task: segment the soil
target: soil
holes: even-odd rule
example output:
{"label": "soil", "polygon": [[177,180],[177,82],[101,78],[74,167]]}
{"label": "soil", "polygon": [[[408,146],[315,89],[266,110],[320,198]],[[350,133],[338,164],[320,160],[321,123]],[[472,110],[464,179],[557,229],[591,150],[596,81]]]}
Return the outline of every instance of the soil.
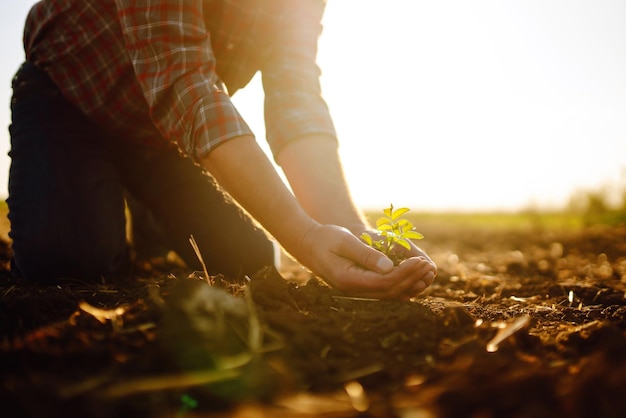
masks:
{"label": "soil", "polygon": [[201,274],[169,265],[140,271],[140,278],[131,283],[101,284],[70,283],[48,287],[14,283],[8,275],[9,244],[2,244],[0,278],[0,415],[7,417],[111,417],[115,416],[164,417],[587,417],[626,417],[626,402],[621,398],[626,390],[626,227],[591,226],[578,230],[514,229],[426,226],[419,229],[427,238],[420,243],[440,266],[435,284],[413,301],[385,301],[351,298],[341,294],[292,264],[278,271],[269,267],[243,283],[233,283],[222,277],[212,277],[210,286]]}

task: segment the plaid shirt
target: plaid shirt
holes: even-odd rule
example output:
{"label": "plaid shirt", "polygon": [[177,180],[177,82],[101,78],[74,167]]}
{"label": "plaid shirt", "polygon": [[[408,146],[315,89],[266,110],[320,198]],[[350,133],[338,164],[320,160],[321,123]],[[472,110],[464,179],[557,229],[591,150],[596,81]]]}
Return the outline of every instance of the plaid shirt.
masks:
{"label": "plaid shirt", "polygon": [[265,115],[267,139],[275,156],[290,141],[310,133],[322,133],[335,136],[334,128],[320,89],[318,68],[315,61],[325,0],[169,0],[155,1],[123,0],[42,0],[33,7],[27,19],[24,36],[26,59],[46,71],[67,99],[102,127],[134,140],[153,142],[165,139],[176,142],[183,152],[196,158],[204,156],[217,145],[231,138],[252,133],[232,103],[229,95],[247,84],[257,71],[261,71],[265,96]]}

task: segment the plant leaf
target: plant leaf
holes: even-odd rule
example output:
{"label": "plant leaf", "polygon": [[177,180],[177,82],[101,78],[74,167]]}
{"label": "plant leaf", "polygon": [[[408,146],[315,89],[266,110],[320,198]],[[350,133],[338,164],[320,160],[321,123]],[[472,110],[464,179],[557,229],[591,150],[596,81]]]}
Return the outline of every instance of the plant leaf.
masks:
{"label": "plant leaf", "polygon": [[410,232],[413,228],[412,225],[406,225],[401,228],[400,235],[404,237],[406,233]]}
{"label": "plant leaf", "polygon": [[404,231],[413,229],[413,224],[409,221],[406,219],[399,219],[395,224],[398,230]]}
{"label": "plant leaf", "polygon": [[366,233],[362,233],[360,237],[361,237],[362,240],[370,246],[374,245],[373,244],[373,240],[372,237],[368,234]]}
{"label": "plant leaf", "polygon": [[376,222],[376,226],[379,227],[380,225],[391,224],[391,219],[390,219],[386,217],[379,217]]}
{"label": "plant leaf", "polygon": [[398,238],[395,242],[403,247],[408,250],[412,249],[411,248],[409,241],[403,238]]}
{"label": "plant leaf", "polygon": [[391,217],[391,219],[395,221],[397,219],[410,210],[409,208],[403,207],[404,208],[399,208],[392,212]]}
{"label": "plant leaf", "polygon": [[412,225],[412,223],[408,220],[404,218],[400,219],[399,219],[394,223],[400,226],[409,225],[409,224]]}
{"label": "plant leaf", "polygon": [[410,239],[423,239],[424,237],[422,234],[416,231],[412,230],[404,232],[403,234],[403,238]]}
{"label": "plant leaf", "polygon": [[383,210],[384,214],[389,218],[391,219],[392,217],[393,210],[393,206],[394,205],[390,204],[390,207]]}

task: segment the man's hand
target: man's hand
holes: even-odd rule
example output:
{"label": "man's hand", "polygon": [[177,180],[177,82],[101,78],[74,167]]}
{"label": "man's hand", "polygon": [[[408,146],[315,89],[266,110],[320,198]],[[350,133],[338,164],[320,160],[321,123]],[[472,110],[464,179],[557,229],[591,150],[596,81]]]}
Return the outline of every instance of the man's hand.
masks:
{"label": "man's hand", "polygon": [[432,283],[436,275],[436,267],[427,255],[417,247],[411,250],[409,257],[397,266],[393,265],[392,261],[383,254],[367,245],[345,228],[329,225],[318,225],[309,230],[304,237],[300,247],[302,254],[293,254],[304,264],[332,286],[350,295],[383,299],[408,299],[420,293]]}

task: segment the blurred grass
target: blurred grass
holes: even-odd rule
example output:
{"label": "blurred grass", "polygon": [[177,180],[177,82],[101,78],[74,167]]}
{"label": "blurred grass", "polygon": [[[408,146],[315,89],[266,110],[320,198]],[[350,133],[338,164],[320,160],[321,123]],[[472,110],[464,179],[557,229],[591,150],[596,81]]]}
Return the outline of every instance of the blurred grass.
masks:
{"label": "blurred grass", "polygon": [[[568,203],[565,207],[554,210],[543,210],[530,208],[516,212],[430,212],[412,211],[405,215],[416,227],[418,231],[423,233],[441,228],[449,229],[454,227],[465,229],[525,231],[557,230],[562,231],[573,231],[592,226],[609,226],[626,225],[626,167],[623,178],[615,184],[607,184],[591,189],[579,189],[571,195]],[[382,206],[379,212],[369,210],[364,213],[372,223],[382,215]]]}
{"label": "blurred grass", "polygon": [[[584,217],[579,214],[560,212],[534,212],[528,211],[515,213],[501,212],[440,212],[436,213],[411,211],[404,216],[414,224],[416,230],[425,236],[426,240],[434,238],[444,238],[453,240],[456,235],[459,239],[461,234],[466,238],[473,235],[477,236],[490,233],[510,233],[514,232],[527,233],[538,233],[544,231],[551,231],[574,232],[583,229],[587,224]],[[366,211],[365,215],[373,225],[380,215],[374,211]]]}
{"label": "blurred grass", "polygon": [[568,213],[554,212],[520,212],[516,213],[500,212],[475,212],[477,213],[451,212],[429,213],[409,212],[408,217],[416,226],[423,225],[437,226],[438,225],[445,225],[451,227],[472,227],[492,229],[520,230],[537,229],[576,229],[584,226],[584,220],[580,215]]}

